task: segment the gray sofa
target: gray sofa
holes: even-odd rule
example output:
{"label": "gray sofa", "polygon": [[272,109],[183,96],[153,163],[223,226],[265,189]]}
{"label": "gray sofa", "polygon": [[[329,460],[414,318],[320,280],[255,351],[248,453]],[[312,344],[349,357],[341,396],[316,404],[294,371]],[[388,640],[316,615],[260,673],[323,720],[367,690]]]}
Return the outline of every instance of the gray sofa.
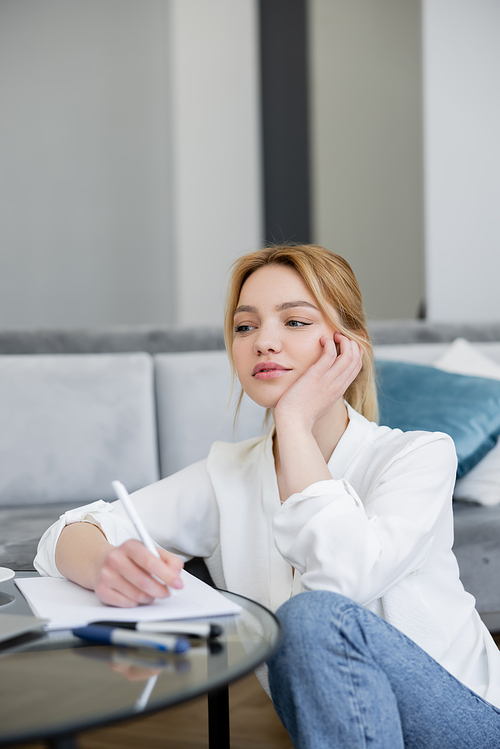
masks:
{"label": "gray sofa", "polygon": [[[41,533],[67,509],[99,499],[113,500],[110,481],[118,477],[132,491],[205,456],[214,439],[242,439],[258,434],[262,427],[262,410],[245,400],[237,427],[233,428],[233,404],[226,408],[232,385],[219,328],[190,328],[136,326],[95,330],[0,330],[0,564],[18,570],[30,569]],[[476,596],[478,609],[492,632],[500,629],[500,506],[486,507],[455,501],[455,549],[465,587]],[[371,326],[377,356],[431,363],[447,343],[460,336],[476,342],[500,342],[500,325],[440,325],[417,321],[376,321]],[[202,576],[206,573],[195,561],[193,570]]]}

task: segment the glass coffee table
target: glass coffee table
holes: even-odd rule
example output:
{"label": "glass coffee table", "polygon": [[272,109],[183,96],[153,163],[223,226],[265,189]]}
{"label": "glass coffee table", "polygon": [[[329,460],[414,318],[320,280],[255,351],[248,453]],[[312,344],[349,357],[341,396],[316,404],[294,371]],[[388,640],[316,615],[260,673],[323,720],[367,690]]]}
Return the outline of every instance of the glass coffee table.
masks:
{"label": "glass coffee table", "polygon": [[[65,749],[76,746],[76,736],[81,731],[167,708],[206,693],[209,699],[209,749],[225,749],[229,747],[229,719],[228,684],[247,674],[268,659],[278,645],[281,633],[279,622],[271,612],[259,604],[236,594],[222,591],[224,595],[240,604],[243,610],[239,615],[211,618],[223,626],[223,635],[212,643],[200,640],[185,654],[160,654],[156,651],[103,645],[90,645],[74,637],[70,631],[23,637],[0,644],[0,746],[44,739],[49,746]],[[12,580],[0,585],[0,592],[15,599],[0,608],[0,613],[26,614],[32,612]],[[17,573],[18,577],[34,573]]]}

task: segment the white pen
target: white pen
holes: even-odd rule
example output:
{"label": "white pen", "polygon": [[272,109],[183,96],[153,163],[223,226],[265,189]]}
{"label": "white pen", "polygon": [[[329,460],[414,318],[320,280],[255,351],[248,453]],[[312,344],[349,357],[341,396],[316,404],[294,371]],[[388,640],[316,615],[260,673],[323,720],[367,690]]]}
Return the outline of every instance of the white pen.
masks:
{"label": "white pen", "polygon": [[[118,499],[120,499],[128,516],[135,528],[142,542],[149,551],[156,557],[161,559],[160,555],[157,548],[135,509],[128,493],[124,485],[119,480],[113,480],[112,486]],[[169,587],[170,595],[175,596],[177,591]],[[165,583],[155,576],[154,577],[165,585]]]}
{"label": "white pen", "polygon": [[191,636],[207,639],[213,639],[219,637],[223,631],[220,625],[212,623],[200,622],[191,620],[187,621],[170,620],[152,621],[147,620],[134,622],[130,621],[109,620],[91,622],[95,625],[136,630],[140,632],[163,633]]}

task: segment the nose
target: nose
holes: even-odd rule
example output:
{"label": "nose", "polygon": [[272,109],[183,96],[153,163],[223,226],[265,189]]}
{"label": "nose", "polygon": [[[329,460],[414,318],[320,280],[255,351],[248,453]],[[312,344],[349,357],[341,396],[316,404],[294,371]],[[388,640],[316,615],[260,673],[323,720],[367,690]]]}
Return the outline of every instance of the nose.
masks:
{"label": "nose", "polygon": [[254,349],[255,353],[259,355],[274,354],[280,352],[282,347],[281,341],[277,331],[272,326],[262,326],[259,330],[255,340]]}

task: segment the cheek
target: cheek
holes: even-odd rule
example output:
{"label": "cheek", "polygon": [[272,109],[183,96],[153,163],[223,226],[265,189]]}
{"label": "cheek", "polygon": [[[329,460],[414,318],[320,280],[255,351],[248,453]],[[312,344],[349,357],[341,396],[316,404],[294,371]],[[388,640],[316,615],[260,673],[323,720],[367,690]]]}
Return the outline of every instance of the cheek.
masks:
{"label": "cheek", "polygon": [[235,367],[239,380],[244,375],[245,369],[244,363],[245,359],[245,353],[244,348],[234,343],[232,350],[232,354]]}
{"label": "cheek", "polygon": [[296,349],[296,352],[300,360],[302,360],[306,368],[318,360],[322,354],[323,348],[320,343],[319,338],[316,334],[314,337],[306,338],[300,341]]}

